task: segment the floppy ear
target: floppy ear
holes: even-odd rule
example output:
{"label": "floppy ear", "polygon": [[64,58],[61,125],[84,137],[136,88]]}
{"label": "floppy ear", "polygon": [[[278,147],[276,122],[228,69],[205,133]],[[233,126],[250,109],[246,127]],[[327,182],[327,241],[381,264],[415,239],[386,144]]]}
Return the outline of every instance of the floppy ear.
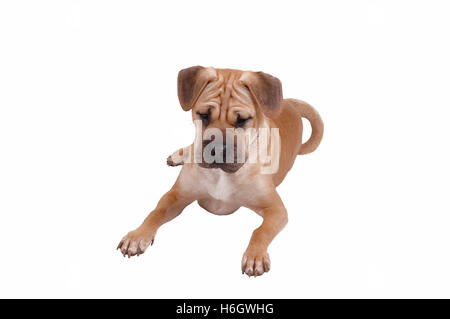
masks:
{"label": "floppy ear", "polygon": [[274,118],[278,116],[281,110],[281,103],[283,99],[281,81],[277,78],[262,72],[244,72],[241,78],[242,83],[248,88],[253,98],[265,115],[271,118]]}
{"label": "floppy ear", "polygon": [[215,78],[216,73],[214,69],[210,68],[205,68],[201,66],[193,66],[179,71],[178,76],[178,95],[179,101],[184,111],[189,111],[193,107],[201,93],[205,87],[209,82]]}

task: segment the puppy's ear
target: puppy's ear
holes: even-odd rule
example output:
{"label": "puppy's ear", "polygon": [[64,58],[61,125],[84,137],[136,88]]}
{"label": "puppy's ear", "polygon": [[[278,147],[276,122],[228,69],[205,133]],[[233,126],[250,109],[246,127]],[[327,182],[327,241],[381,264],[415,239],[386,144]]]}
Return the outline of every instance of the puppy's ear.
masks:
{"label": "puppy's ear", "polygon": [[195,104],[198,98],[205,87],[208,83],[216,77],[216,71],[212,68],[205,68],[201,66],[195,66],[181,70],[178,74],[178,79],[177,83],[178,87],[178,95],[179,101],[184,111],[189,111]]}
{"label": "puppy's ear", "polygon": [[244,85],[248,88],[253,98],[265,115],[271,118],[274,118],[278,116],[281,110],[281,105],[283,98],[281,81],[277,78],[262,72],[244,72],[240,79]]}

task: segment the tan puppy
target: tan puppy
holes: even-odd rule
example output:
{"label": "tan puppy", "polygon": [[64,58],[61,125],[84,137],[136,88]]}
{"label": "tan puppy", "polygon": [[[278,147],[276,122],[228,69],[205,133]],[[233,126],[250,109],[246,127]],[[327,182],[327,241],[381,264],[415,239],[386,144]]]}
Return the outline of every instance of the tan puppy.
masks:
{"label": "tan puppy", "polygon": [[[206,68],[197,66],[180,71],[178,77],[178,97],[184,111],[192,110],[192,118],[198,123],[197,128],[206,132],[214,127],[216,133],[207,136],[197,133],[197,143],[177,151],[168,158],[168,164],[173,166],[183,164],[179,177],[171,189],[160,200],[157,206],[137,229],[128,233],[121,241],[118,247],[124,255],[132,256],[142,254],[153,241],[159,227],[179,215],[186,206],[197,200],[200,206],[214,214],[230,214],[242,206],[252,209],[263,218],[263,222],[253,233],[242,260],[242,272],[250,276],[258,276],[270,270],[270,261],[267,249],[270,243],[286,224],[288,219],[286,210],[276,190],[292,166],[297,155],[310,153],[318,147],[323,135],[323,123],[318,113],[307,103],[292,99],[283,99],[281,83],[278,79],[265,73],[223,69]],[[223,140],[218,141],[217,132],[233,132],[232,141],[243,137],[241,147],[231,146]],[[312,128],[312,135],[306,143],[302,144],[302,116],[310,121]],[[204,152],[212,142],[218,142],[210,149],[213,161],[207,159],[205,153],[196,152],[199,144]],[[260,134],[261,128],[276,134]],[[258,155],[264,153],[268,154],[263,162]],[[267,169],[268,158],[271,166]]]}

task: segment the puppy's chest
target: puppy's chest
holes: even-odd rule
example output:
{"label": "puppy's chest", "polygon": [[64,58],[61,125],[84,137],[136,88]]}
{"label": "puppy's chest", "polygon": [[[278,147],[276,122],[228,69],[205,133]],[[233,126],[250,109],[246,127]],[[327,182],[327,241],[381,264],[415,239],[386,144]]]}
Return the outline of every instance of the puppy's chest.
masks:
{"label": "puppy's chest", "polygon": [[213,198],[220,201],[229,201],[236,200],[239,193],[238,190],[238,183],[234,177],[222,171],[218,171],[213,174],[206,174],[201,180],[202,187],[207,194]]}

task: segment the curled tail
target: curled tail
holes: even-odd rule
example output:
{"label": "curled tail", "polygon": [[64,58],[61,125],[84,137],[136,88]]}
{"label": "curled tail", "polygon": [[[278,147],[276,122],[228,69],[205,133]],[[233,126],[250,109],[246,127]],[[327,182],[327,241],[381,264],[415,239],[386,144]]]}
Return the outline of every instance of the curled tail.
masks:
{"label": "curled tail", "polygon": [[319,145],[321,141],[323,136],[324,126],[323,122],[319,114],[313,107],[308,104],[304,102],[299,101],[298,105],[301,116],[307,119],[310,123],[312,128],[312,132],[310,137],[301,147],[298,155],[302,155],[310,153],[314,151]]}

